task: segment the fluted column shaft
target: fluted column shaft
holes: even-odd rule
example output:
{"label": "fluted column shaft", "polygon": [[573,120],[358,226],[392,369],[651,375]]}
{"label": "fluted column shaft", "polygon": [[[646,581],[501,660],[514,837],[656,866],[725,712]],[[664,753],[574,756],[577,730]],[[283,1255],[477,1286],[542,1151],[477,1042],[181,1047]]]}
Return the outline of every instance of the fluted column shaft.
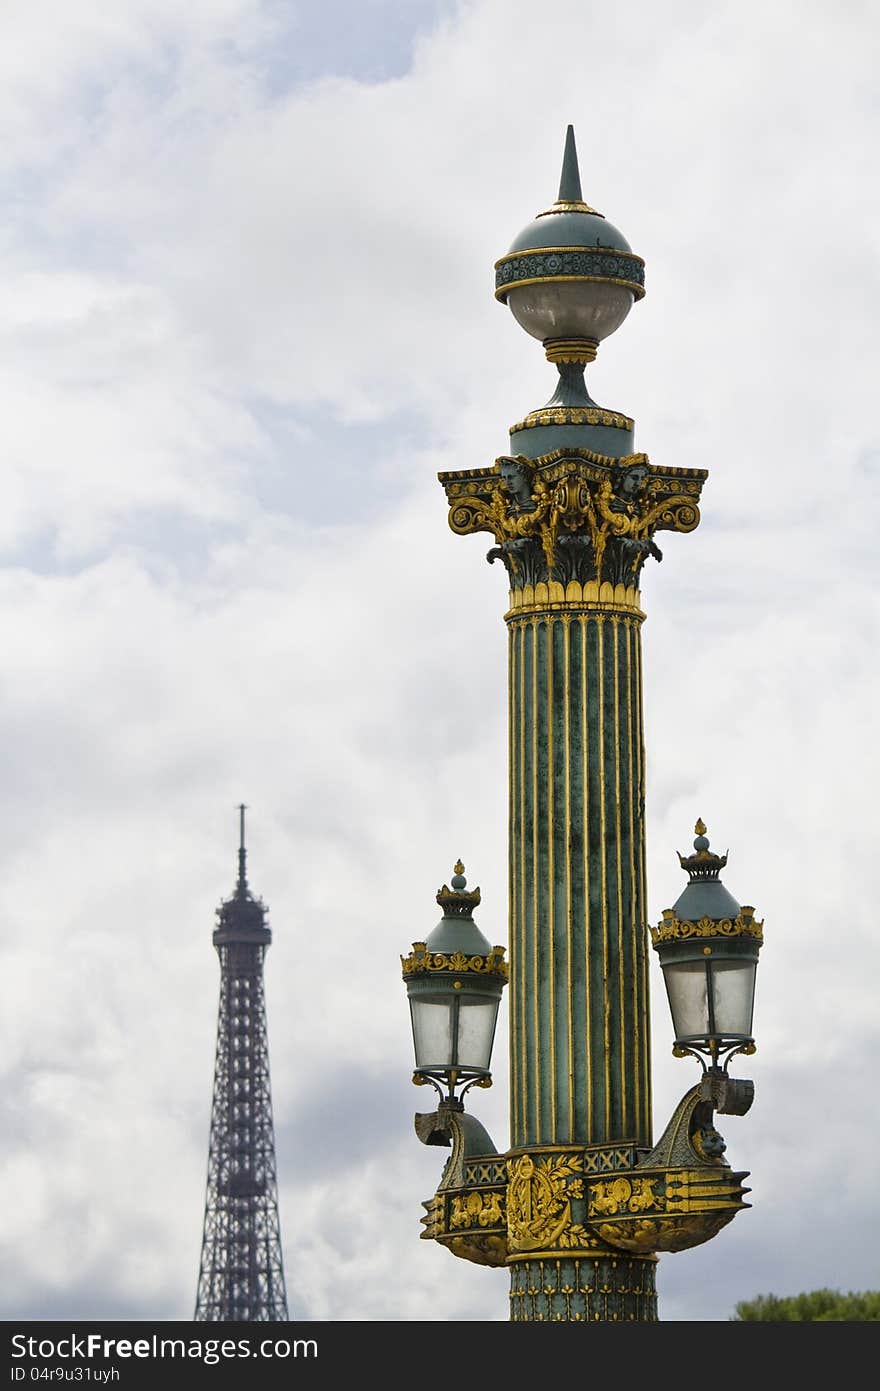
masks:
{"label": "fluted column shaft", "polygon": [[509,686],[510,710],[510,979],[511,1147],[630,1139],[647,1146],[651,1137],[644,830],[644,750],[641,695],[640,614],[598,609],[510,613]]}

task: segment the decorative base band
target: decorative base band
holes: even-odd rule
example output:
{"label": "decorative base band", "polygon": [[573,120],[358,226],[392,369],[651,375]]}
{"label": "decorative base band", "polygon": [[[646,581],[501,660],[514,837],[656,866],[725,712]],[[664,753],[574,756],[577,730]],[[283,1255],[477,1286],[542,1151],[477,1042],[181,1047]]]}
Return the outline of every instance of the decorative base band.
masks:
{"label": "decorative base band", "polygon": [[601,1256],[528,1259],[511,1262],[510,1321],[653,1322],[658,1320],[655,1276],[656,1258]]}
{"label": "decorative base band", "polygon": [[585,365],[595,360],[598,348],[599,340],[585,337],[578,338],[550,338],[543,341],[547,360],[554,363],[574,363]]}
{"label": "decorative base band", "polygon": [[553,405],[534,409],[522,420],[512,425],[509,432],[512,436],[520,432],[541,427],[578,426],[605,427],[630,433],[634,432],[634,420],[621,413],[594,406],[581,406]]}
{"label": "decorative base band", "polygon": [[553,580],[515,588],[510,591],[510,607],[504,618],[509,622],[523,616],[545,613],[571,613],[604,611],[613,614],[623,614],[642,622],[646,616],[640,605],[640,591],[636,586],[593,581],[581,582],[574,580],[566,584]]}

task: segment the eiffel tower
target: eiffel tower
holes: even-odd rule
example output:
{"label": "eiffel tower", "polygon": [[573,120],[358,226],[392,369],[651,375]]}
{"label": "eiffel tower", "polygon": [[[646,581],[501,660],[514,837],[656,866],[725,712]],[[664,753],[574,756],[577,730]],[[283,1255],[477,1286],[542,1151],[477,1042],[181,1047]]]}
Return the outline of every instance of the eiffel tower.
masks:
{"label": "eiffel tower", "polygon": [[219,905],[213,940],[220,959],[221,979],[205,1211],[195,1321],[288,1321],[280,1232],[263,971],[264,954],[272,939],[264,903],[252,895],[247,884],[244,824],[245,806],[241,804],[237,883],[233,895]]}

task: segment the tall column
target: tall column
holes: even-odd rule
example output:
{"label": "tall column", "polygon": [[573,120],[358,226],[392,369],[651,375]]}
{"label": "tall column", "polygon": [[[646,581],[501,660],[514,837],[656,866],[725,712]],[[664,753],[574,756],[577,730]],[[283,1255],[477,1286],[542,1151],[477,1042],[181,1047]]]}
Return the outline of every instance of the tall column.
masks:
{"label": "tall column", "polygon": [[[588,1220],[588,1201],[612,1201],[587,1185],[594,1174],[622,1182],[651,1151],[651,1118],[644,819],[644,764],[640,630],[643,618],[639,580],[646,558],[661,558],[653,536],[660,527],[686,531],[697,525],[702,470],[657,470],[640,453],[601,454],[584,441],[529,458],[525,453],[503,456],[489,469],[441,475],[450,502],[450,525],[461,534],[488,530],[496,540],[488,559],[502,561],[509,575],[509,893],[511,1145],[507,1158],[506,1263],[511,1267],[511,1317],[516,1320],[653,1320],[656,1316],[655,1253],[617,1249]],[[631,443],[631,420],[618,428],[623,448]],[[530,425],[515,428],[517,446]]]}
{"label": "tall column", "polygon": [[506,1262],[511,1268],[511,1318],[518,1320],[650,1320],[656,1318],[655,1249],[621,1249],[602,1238],[596,1219],[614,1197],[595,1187],[597,1174],[649,1193],[627,1178],[652,1150],[644,816],[645,766],[642,705],[640,576],[646,560],[663,558],[653,538],[658,530],[690,531],[697,525],[704,470],[659,469],[633,450],[633,420],[594,403],[584,384],[584,368],[644,292],[644,264],[615,227],[582,200],[573,133],[569,128],[558,201],[525,228],[496,266],[496,294],[527,332],[541,340],[560,377],[553,398],[510,429],[510,451],[488,468],[441,474],[457,533],[489,532],[495,539],[487,559],[502,561],[509,577],[509,894],[511,1146],[506,1159]]}
{"label": "tall column", "polygon": [[644,843],[644,749],[641,718],[640,611],[634,607],[606,608],[572,600],[555,611],[546,603],[515,601],[507,617],[510,636],[510,1004],[511,1142],[513,1147],[559,1143],[592,1144],[623,1139],[649,1146],[651,1135]]}

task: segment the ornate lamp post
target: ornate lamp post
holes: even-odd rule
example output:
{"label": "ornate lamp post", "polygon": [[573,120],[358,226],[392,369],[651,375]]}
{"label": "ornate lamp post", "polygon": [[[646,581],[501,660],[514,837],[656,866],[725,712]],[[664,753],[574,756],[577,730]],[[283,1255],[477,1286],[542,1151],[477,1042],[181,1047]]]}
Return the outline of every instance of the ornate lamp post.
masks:
{"label": "ornate lamp post", "polygon": [[[510,1148],[500,1155],[479,1123],[444,1098],[435,1114],[415,1118],[421,1139],[453,1148],[421,1233],[471,1260],[510,1267],[512,1320],[654,1320],[656,1254],[705,1242],[743,1206],[745,1173],[731,1173],[712,1122],[715,1111],[744,1112],[751,1100],[751,1083],[732,1083],[720,1065],[721,1056],[752,1047],[750,995],[734,982],[754,982],[755,922],[708,873],[698,843],[690,885],[655,934],[675,1019],[676,1050],[708,1054],[712,1064],[680,1104],[658,1145],[652,1143],[644,829],[644,756],[641,685],[641,570],[647,558],[662,559],[654,538],[658,530],[689,532],[697,526],[704,470],[658,467],[633,449],[633,420],[594,403],[584,384],[584,368],[644,293],[644,264],[618,230],[582,199],[573,131],[568,129],[558,200],[524,229],[496,265],[496,294],[530,335],[541,339],[559,378],[552,400],[510,427],[510,451],[488,467],[441,474],[453,532],[491,534],[490,562],[500,559],[508,575],[509,697]],[[452,1077],[455,1056],[427,1057],[416,1012],[430,953],[446,951],[433,936],[403,963],[413,1011],[418,1081]],[[695,952],[688,893],[716,895],[695,921],[709,921]],[[434,1005],[448,1040],[448,1005]]]}

